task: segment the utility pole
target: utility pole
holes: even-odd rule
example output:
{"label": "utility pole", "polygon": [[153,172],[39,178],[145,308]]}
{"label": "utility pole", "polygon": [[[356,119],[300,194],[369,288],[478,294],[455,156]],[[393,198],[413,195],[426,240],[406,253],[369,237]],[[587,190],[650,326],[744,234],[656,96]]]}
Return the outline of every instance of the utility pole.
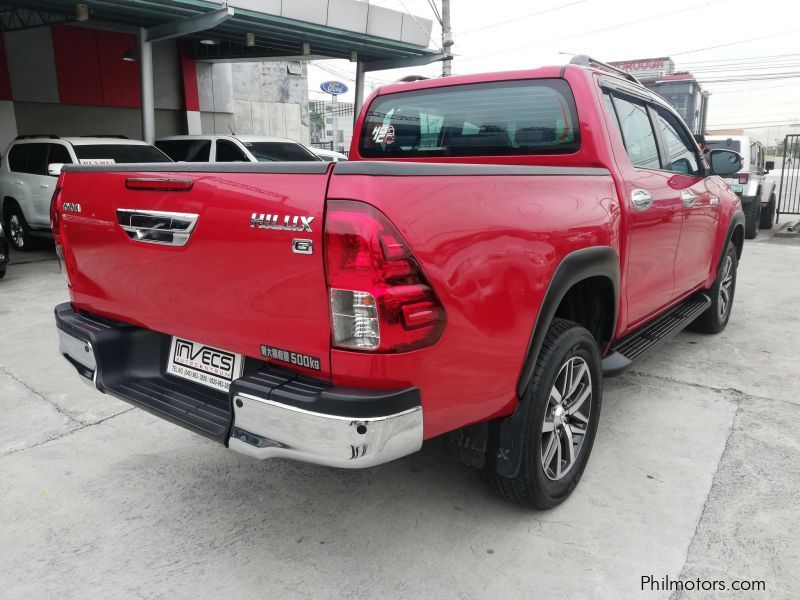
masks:
{"label": "utility pole", "polygon": [[[450,50],[454,43],[453,40],[451,27],[450,8],[450,0],[442,0],[442,9],[441,13],[442,19],[442,47],[444,52],[449,54]],[[452,63],[451,59],[442,60],[442,77],[452,76]]]}

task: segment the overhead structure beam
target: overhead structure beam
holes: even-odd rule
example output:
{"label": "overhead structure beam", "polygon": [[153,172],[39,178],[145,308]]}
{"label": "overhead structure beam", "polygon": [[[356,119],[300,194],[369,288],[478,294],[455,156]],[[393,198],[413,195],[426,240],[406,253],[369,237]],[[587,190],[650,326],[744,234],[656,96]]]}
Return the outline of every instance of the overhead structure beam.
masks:
{"label": "overhead structure beam", "polygon": [[384,60],[368,62],[364,63],[364,72],[385,70],[425,65],[440,61],[448,60],[453,58],[452,54],[448,53],[438,53],[419,56]]}
{"label": "overhead structure beam", "polygon": [[155,42],[167,39],[195,34],[204,31],[215,28],[234,16],[235,12],[233,7],[227,7],[199,15],[158,25],[147,29],[146,38],[146,42]]}

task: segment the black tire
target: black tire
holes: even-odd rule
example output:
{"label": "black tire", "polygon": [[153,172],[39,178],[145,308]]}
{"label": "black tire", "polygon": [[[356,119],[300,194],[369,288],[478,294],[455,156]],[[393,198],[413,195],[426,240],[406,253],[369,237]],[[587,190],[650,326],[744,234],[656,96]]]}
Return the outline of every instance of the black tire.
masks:
{"label": "black tire", "polygon": [[[736,249],[733,243],[729,242],[718,268],[717,278],[708,292],[712,300],[711,305],[694,322],[689,325],[689,329],[702,333],[714,334],[724,330],[730,318],[735,293],[738,265],[738,261]],[[721,292],[724,288],[728,293]],[[727,270],[730,263],[730,271]],[[728,283],[728,275],[730,275],[730,279]]]}
{"label": "black tire", "polygon": [[4,277],[6,273],[6,266],[2,266],[1,268],[0,266],[0,279],[4,278]]}
{"label": "black tire", "polygon": [[[507,478],[488,471],[482,472],[484,481],[493,492],[505,499],[523,507],[543,510],[557,506],[571,494],[580,480],[591,452],[599,420],[602,398],[602,375],[600,351],[594,337],[583,327],[573,322],[555,318],[549,328],[538,358],[532,381],[522,400],[525,416],[525,425],[521,445],[523,453],[519,472],[514,478]],[[574,393],[561,396],[563,404],[551,401],[553,390],[562,383],[573,388]],[[571,446],[575,452],[573,461],[564,473],[556,473],[553,468],[562,469],[562,455]],[[567,380],[569,364],[582,374],[579,382],[573,385]],[[586,390],[587,375],[590,391],[581,403],[580,397]],[[550,436],[545,429],[546,420],[552,428]],[[554,453],[548,462],[545,456],[552,448]],[[552,467],[547,474],[543,462],[547,462]],[[574,434],[583,427],[584,435]],[[565,428],[571,429],[568,436]]]}
{"label": "black tire", "polygon": [[742,208],[745,215],[745,239],[753,239],[757,237],[760,223],[760,212],[761,208],[759,200],[755,200],[750,204]]}
{"label": "black tire", "polygon": [[776,197],[774,193],[770,197],[770,199],[767,205],[761,209],[759,229],[771,229],[774,223],[776,208]]}
{"label": "black tire", "polygon": [[18,251],[27,251],[33,249],[35,243],[31,231],[19,206],[14,202],[10,202],[5,211],[5,215],[4,226],[8,240],[13,248]]}

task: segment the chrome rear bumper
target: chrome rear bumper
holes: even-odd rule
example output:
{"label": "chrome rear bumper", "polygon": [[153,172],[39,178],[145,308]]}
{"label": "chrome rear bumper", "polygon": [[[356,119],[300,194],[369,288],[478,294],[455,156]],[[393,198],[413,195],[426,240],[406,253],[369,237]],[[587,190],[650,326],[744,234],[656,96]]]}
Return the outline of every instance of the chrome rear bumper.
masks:
{"label": "chrome rear bumper", "polygon": [[417,451],[421,448],[423,436],[423,418],[421,406],[397,414],[368,418],[356,418],[317,413],[281,404],[246,394],[234,395],[234,424],[228,445],[232,450],[260,459],[275,457],[284,457],[312,463],[343,468],[364,468],[384,463]]}
{"label": "chrome rear bumper", "polygon": [[172,377],[164,372],[164,348],[169,346],[169,336],[123,324],[118,325],[75,312],[68,303],[55,308],[60,352],[90,385],[165,419],[225,444],[231,449],[258,459],[281,457],[341,468],[364,468],[384,463],[418,451],[423,442],[423,416],[418,389],[372,390],[338,387],[319,380],[305,378],[253,360],[247,375],[232,382],[229,394]]}

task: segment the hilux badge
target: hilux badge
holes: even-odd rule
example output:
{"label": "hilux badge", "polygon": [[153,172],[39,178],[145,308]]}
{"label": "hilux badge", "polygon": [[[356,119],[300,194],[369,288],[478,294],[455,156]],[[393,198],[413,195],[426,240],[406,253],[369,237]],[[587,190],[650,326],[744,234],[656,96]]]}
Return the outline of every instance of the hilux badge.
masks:
{"label": "hilux badge", "polygon": [[252,228],[292,231],[301,231],[312,232],[311,223],[315,217],[305,216],[296,216],[286,215],[282,217],[277,214],[252,213],[250,224]]}

